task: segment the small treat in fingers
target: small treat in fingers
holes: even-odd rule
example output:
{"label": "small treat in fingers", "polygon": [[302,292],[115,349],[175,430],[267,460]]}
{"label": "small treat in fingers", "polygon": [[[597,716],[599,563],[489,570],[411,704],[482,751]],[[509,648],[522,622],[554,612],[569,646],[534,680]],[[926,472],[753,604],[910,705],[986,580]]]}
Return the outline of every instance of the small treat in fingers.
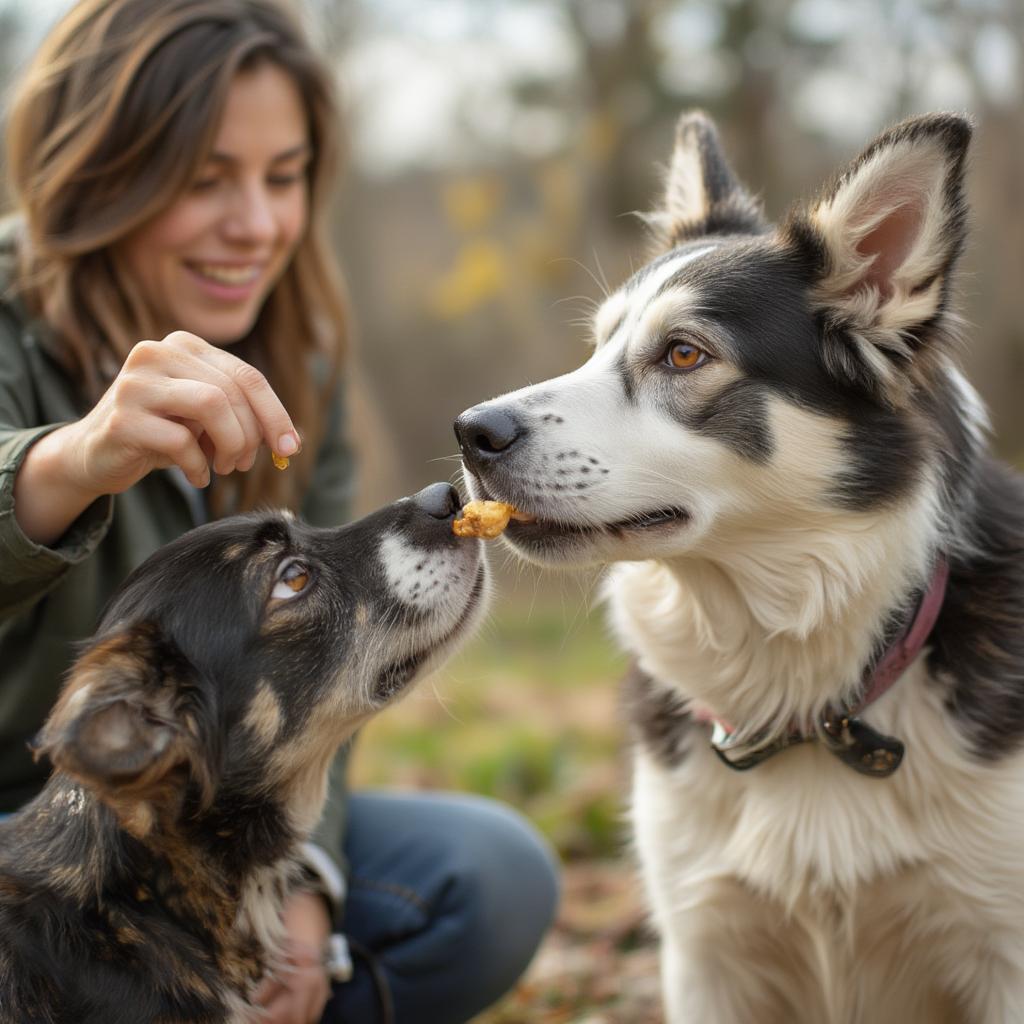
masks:
{"label": "small treat in fingers", "polygon": [[459,537],[474,537],[487,540],[497,538],[507,527],[510,519],[527,520],[531,517],[518,511],[513,504],[497,501],[469,501],[462,510],[462,516],[453,521],[453,532]]}
{"label": "small treat in fingers", "polygon": [[289,464],[289,458],[281,455],[274,451],[272,451],[272,458],[274,466],[279,470],[284,470],[288,468]]}

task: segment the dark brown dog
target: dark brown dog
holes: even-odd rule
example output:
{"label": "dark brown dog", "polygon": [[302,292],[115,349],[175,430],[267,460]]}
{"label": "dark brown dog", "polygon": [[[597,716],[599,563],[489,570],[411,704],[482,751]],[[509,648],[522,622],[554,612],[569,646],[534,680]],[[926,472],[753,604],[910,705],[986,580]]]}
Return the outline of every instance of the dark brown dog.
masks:
{"label": "dark brown dog", "polygon": [[159,551],[130,576],[104,614],[98,632],[82,653],[37,743],[57,768],[42,794],[0,828],[0,1022],[22,1024],[208,1024],[249,1020],[249,994],[274,961],[281,939],[281,905],[302,874],[297,850],[319,818],[328,767],[340,743],[468,634],[482,611],[486,577],[480,542],[455,539],[450,525],[460,503],[454,489],[439,483],[344,528],[317,530],[277,513],[237,517],[197,529]]}

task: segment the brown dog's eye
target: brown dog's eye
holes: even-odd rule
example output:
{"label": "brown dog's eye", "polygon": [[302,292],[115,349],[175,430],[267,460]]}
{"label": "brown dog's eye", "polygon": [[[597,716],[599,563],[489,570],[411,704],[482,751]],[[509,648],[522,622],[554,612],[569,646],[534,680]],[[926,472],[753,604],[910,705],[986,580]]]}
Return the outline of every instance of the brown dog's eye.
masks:
{"label": "brown dog's eye", "polygon": [[665,362],[674,369],[683,370],[692,370],[706,362],[708,357],[705,351],[692,344],[684,342],[677,342],[670,345],[665,356]]}
{"label": "brown dog's eye", "polygon": [[271,594],[271,598],[287,600],[303,592],[309,584],[310,576],[308,568],[299,562],[290,562],[280,574]]}
{"label": "brown dog's eye", "polygon": [[304,589],[308,582],[309,577],[308,572],[301,568],[297,567],[292,567],[286,573],[283,580],[292,590],[297,593]]}

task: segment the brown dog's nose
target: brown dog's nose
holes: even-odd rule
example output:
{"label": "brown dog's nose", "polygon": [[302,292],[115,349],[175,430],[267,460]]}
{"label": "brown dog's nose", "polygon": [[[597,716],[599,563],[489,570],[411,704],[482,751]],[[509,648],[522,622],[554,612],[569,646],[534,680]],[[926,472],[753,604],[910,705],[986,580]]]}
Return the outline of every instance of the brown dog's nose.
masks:
{"label": "brown dog's nose", "polygon": [[460,415],[455,422],[454,429],[464,459],[474,468],[479,468],[503,455],[526,435],[526,427],[514,416],[505,410],[485,405],[471,408]]}
{"label": "brown dog's nose", "polygon": [[462,504],[458,491],[450,484],[438,482],[428,486],[419,492],[412,496],[413,504],[433,518],[442,520],[452,517],[460,511]]}

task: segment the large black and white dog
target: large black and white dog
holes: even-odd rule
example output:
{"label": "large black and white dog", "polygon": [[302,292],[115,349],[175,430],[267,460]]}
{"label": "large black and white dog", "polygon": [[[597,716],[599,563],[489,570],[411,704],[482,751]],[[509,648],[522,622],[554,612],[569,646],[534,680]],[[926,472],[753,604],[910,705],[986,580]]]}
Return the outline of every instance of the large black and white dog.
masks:
{"label": "large black and white dog", "polygon": [[632,813],[646,888],[663,941],[663,996],[671,1024],[918,1024],[1024,1022],[1024,485],[987,452],[985,412],[958,365],[959,322],[954,308],[953,271],[965,237],[964,171],[971,126],[958,116],[924,116],[881,135],[812,202],[796,207],[780,227],[771,227],[726,164],[710,121],[690,113],[680,121],[663,208],[654,218],[664,242],[658,255],[604,302],[595,319],[595,353],[579,370],[467,410],[456,425],[473,496],[507,500],[537,519],[510,525],[505,537],[522,556],[545,565],[613,563],[606,588],[615,630],[636,658],[631,702],[637,735]]}
{"label": "large black and white dog", "polygon": [[301,877],[302,845],[323,809],[328,768],[340,743],[466,638],[483,612],[486,578],[481,542],[456,539],[451,526],[461,501],[449,485],[437,484],[345,527],[318,530],[277,512],[236,517],[198,528],[161,549],[134,572],[111,602],[95,636],[81,653],[38,742],[57,768],[39,797],[0,827],[0,1024],[240,1024],[260,1019],[249,998],[263,974],[274,971],[282,950],[281,906]]}

